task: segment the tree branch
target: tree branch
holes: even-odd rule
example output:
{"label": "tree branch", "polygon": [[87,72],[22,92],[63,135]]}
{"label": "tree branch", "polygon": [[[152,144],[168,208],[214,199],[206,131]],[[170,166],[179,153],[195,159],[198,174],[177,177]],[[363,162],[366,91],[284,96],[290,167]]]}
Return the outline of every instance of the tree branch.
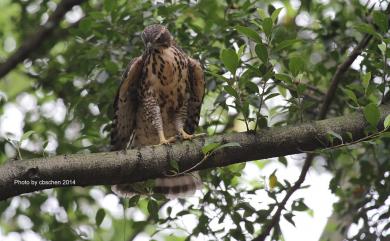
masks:
{"label": "tree branch", "polygon": [[40,47],[46,38],[51,35],[60,22],[64,16],[72,7],[76,5],[80,5],[84,0],[62,0],[57,6],[55,10],[44,25],[40,26],[40,28],[36,31],[34,35],[24,41],[17,51],[12,54],[5,62],[0,65],[0,79],[7,74],[21,62],[27,58],[35,50]]}
{"label": "tree branch", "polygon": [[[185,170],[195,165],[203,158],[202,147],[207,143],[214,142],[221,143],[238,142],[242,147],[227,147],[212,154],[203,164],[198,166],[197,170],[210,168],[221,167],[237,163],[260,159],[283,156],[321,149],[325,147],[323,143],[327,143],[327,133],[331,130],[347,138],[348,132],[352,133],[353,139],[358,140],[365,136],[365,128],[368,126],[362,113],[354,113],[350,115],[298,125],[272,128],[255,133],[241,133],[227,134],[197,139],[168,146],[149,146],[124,152],[106,152],[102,153],[66,155],[19,161],[12,161],[0,166],[0,200],[26,193],[55,187],[70,186],[108,185],[141,181],[162,176],[171,169],[169,165],[170,160],[177,160],[181,170]],[[390,105],[385,105],[380,108],[382,116],[382,123],[385,117],[390,114]],[[382,124],[379,129],[384,129]]]}

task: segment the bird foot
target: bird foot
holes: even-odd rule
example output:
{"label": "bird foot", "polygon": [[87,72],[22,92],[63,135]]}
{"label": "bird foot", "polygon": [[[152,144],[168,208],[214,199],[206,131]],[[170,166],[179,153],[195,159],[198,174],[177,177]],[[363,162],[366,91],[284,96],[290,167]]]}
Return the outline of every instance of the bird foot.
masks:
{"label": "bird foot", "polygon": [[182,140],[191,140],[198,137],[205,136],[206,136],[206,133],[193,134],[191,135],[187,133],[183,130],[181,131],[180,132],[180,136]]}
{"label": "bird foot", "polygon": [[175,142],[176,140],[176,138],[175,137],[171,137],[167,139],[163,138],[162,140],[161,138],[159,144],[157,145],[168,145]]}

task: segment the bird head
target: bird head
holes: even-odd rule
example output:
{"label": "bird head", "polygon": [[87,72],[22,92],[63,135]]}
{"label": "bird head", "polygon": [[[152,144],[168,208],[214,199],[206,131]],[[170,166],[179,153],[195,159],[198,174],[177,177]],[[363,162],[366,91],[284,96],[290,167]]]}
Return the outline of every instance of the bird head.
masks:
{"label": "bird head", "polygon": [[169,31],[165,26],[157,24],[153,25],[151,25],[145,28],[141,36],[148,52],[149,52],[153,49],[157,49],[163,47],[163,48],[167,48],[171,46],[173,40],[171,35]]}

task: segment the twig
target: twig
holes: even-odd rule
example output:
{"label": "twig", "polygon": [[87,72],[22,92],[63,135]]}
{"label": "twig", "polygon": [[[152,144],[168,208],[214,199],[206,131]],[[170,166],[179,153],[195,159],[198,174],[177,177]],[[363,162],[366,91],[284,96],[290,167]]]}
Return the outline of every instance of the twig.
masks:
{"label": "twig", "polygon": [[321,90],[318,88],[314,86],[310,85],[306,84],[308,85],[306,85],[308,89],[322,96],[326,94],[326,93]]}
{"label": "twig", "polygon": [[268,78],[266,81],[264,78],[263,82],[264,81],[262,88],[262,92],[260,96],[260,101],[258,109],[258,114],[256,116],[256,121],[254,129],[255,132],[257,129],[258,124],[259,120],[259,116],[261,115],[261,110],[264,100],[264,96],[267,80],[268,82]]}
{"label": "twig", "polygon": [[[385,100],[385,94],[386,88],[388,85],[390,89],[390,84],[388,82],[386,78],[387,61],[387,59],[386,50],[385,50],[384,57],[384,61],[383,59],[384,64],[383,69],[383,77],[382,75],[384,85],[384,89],[382,93],[382,103],[386,103],[384,102]],[[388,45],[385,43],[386,48],[384,48],[387,49]]]}
{"label": "twig", "polygon": [[331,103],[332,102],[340,81],[343,74],[347,71],[350,66],[366,47],[371,39],[373,35],[366,34],[363,38],[351,53],[349,57],[342,64],[338,66],[335,73],[332,78],[330,87],[329,88],[324,99],[324,101],[319,113],[318,119],[324,119],[326,116],[330,107]]}
{"label": "twig", "polygon": [[212,153],[209,153],[207,154],[197,163],[193,166],[181,172],[173,174],[164,174],[168,177],[174,177],[182,175],[187,174],[194,170],[204,162],[211,154]]}
{"label": "twig", "polygon": [[[349,146],[360,143],[361,142],[369,140],[372,140],[378,137],[379,137],[386,132],[390,131],[389,130],[389,128],[387,128],[381,131],[367,136],[356,140],[351,142],[343,143],[338,145],[332,146],[322,149],[321,148],[321,152],[337,149],[343,147]],[[303,152],[301,153],[306,153],[315,154],[319,152],[317,151],[306,151],[301,149],[299,150]]]}
{"label": "twig", "polygon": [[[322,100],[322,96],[323,96],[326,94],[324,93],[318,89],[317,90],[319,91],[318,94],[322,95],[318,97],[313,94],[315,93],[311,94],[307,93],[303,93],[303,97],[309,99],[310,99],[317,102],[321,102]],[[275,84],[280,86],[290,91],[295,91],[286,84],[281,81],[275,80],[274,81]],[[308,88],[313,91],[311,92],[317,92],[313,90],[315,89]]]}
{"label": "twig", "polygon": [[280,218],[281,212],[289,199],[294,192],[299,189],[301,185],[304,181],[307,173],[311,165],[312,159],[313,161],[314,155],[309,153],[304,164],[302,168],[302,170],[298,179],[294,185],[288,190],[286,195],[283,199],[278,205],[278,207],[275,213],[270,221],[263,230],[262,234],[254,239],[252,240],[255,241],[264,241],[265,239],[269,234],[272,228],[278,223]]}
{"label": "twig", "polygon": [[53,14],[49,17],[48,21],[37,30],[34,35],[26,39],[16,52],[13,53],[5,62],[0,65],[0,79],[7,74],[13,69],[21,62],[30,56],[31,53],[41,46],[46,38],[51,35],[60,22],[64,16],[72,7],[76,5],[80,5],[84,0],[62,0],[58,5]]}

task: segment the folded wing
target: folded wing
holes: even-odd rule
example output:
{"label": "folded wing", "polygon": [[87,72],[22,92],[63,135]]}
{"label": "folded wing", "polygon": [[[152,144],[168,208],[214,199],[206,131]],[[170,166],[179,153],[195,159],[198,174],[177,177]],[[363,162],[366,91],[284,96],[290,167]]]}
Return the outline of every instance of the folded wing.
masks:
{"label": "folded wing", "polygon": [[184,130],[189,134],[193,134],[195,131],[198,125],[200,115],[201,107],[204,95],[205,90],[205,86],[204,73],[200,63],[196,59],[189,58],[189,90],[190,98],[187,107],[187,118],[185,123]]}
{"label": "folded wing", "polygon": [[126,149],[131,138],[134,132],[136,121],[136,114],[139,102],[138,97],[138,92],[137,90],[142,76],[143,62],[141,56],[136,58],[132,59],[122,76],[122,81],[117,93],[114,103],[114,117],[112,125],[111,136],[111,150],[117,150]]}

